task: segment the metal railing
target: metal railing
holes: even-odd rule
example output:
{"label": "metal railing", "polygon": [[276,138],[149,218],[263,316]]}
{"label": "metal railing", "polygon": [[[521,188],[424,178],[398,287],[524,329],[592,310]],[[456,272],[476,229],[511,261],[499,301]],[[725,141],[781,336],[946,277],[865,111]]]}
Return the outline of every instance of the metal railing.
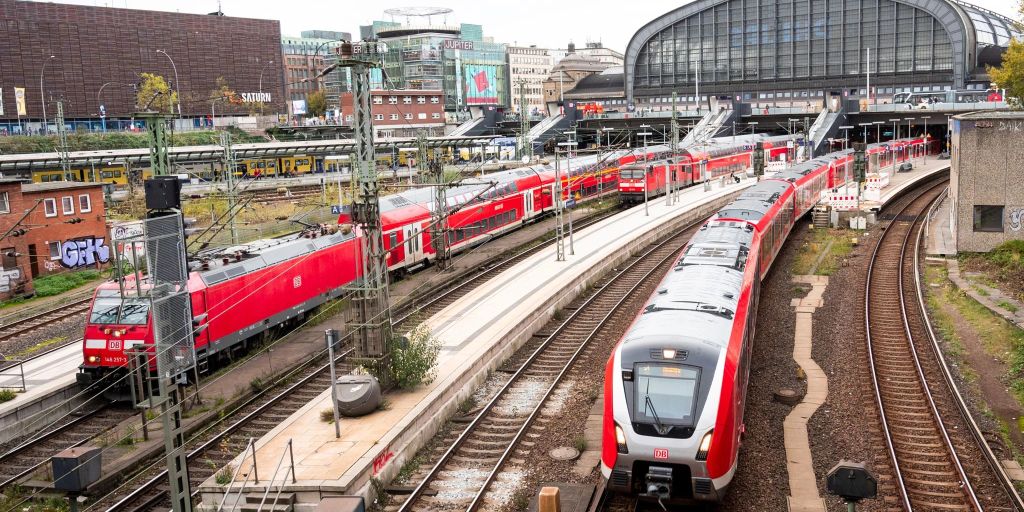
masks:
{"label": "metal railing", "polygon": [[1008,110],[1009,106],[1004,101],[996,102],[983,101],[981,102],[948,102],[917,104],[904,103],[890,104],[875,104],[867,105],[867,108],[862,110],[864,112],[908,112],[920,110],[933,111],[949,111],[962,112],[982,110]]}
{"label": "metal railing", "polygon": [[0,389],[19,389],[22,393],[27,391],[24,367],[25,359],[11,359],[3,358],[0,362],[0,378],[4,377],[12,368],[16,368],[18,372],[10,372],[8,376],[13,377],[14,383],[20,379],[20,386],[7,384],[5,381],[0,381]]}
{"label": "metal railing", "polygon": [[[231,489],[236,482],[239,473],[250,453],[252,457],[252,474],[254,478],[254,484],[259,484],[255,447],[255,439],[250,437],[248,444],[238,465],[233,472],[231,481],[226,486],[225,492],[215,511],[220,512],[229,496]],[[243,491],[249,479],[249,473],[246,473],[245,479],[242,482],[231,509],[235,511],[243,494]]]}
{"label": "metal railing", "polygon": [[[292,448],[292,439],[289,438],[286,451],[282,453],[274,473],[268,483],[266,489],[258,507],[257,512],[261,512],[276,479],[286,454],[290,458],[289,465],[284,474],[285,479],[290,471],[292,477],[292,484],[297,483],[295,472],[294,459]],[[284,488],[285,481],[283,480],[281,485],[279,485],[273,501],[271,504],[271,510],[274,510],[281,494]],[[255,464],[255,454],[254,456],[254,466]]]}

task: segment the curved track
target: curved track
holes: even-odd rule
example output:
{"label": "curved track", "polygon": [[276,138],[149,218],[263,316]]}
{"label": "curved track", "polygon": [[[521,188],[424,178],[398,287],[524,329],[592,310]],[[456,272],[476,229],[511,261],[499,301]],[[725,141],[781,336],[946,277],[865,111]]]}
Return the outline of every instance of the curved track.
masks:
{"label": "curved track", "polygon": [[502,482],[502,476],[525,472],[525,460],[514,460],[528,450],[527,436],[541,436],[548,419],[541,415],[545,405],[577,360],[588,355],[590,347],[618,339],[692,234],[692,226],[670,237],[631,261],[617,274],[607,279],[554,330],[527,359],[447,450],[400,507],[399,512],[427,510],[499,510],[502,505],[501,495],[508,495],[508,486]]}
{"label": "curved track", "polygon": [[886,444],[890,457],[901,504],[905,510],[1019,510],[1019,497],[984,441],[984,436],[973,421],[942,360],[924,310],[920,287],[918,246],[927,212],[941,194],[946,182],[937,185],[933,182],[914,195],[901,199],[872,253],[865,290],[865,326],[871,375]]}

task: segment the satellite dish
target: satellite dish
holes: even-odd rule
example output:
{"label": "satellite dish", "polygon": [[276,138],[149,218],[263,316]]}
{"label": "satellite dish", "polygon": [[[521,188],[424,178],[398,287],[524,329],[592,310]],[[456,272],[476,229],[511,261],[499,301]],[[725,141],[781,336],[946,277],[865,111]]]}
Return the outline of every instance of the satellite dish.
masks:
{"label": "satellite dish", "polygon": [[530,162],[530,157],[525,155],[521,158],[522,163],[527,164]]}

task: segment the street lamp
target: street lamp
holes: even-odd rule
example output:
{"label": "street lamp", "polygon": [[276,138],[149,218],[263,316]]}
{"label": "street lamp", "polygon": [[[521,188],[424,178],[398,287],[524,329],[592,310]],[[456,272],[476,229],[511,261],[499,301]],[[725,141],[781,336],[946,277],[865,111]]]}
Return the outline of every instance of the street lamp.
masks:
{"label": "street lamp", "polygon": [[881,138],[880,129],[882,124],[884,124],[884,121],[876,121],[872,123],[876,125],[876,143],[880,143],[881,141],[880,136]]}
{"label": "street lamp", "polygon": [[[578,143],[570,139],[565,142],[558,143],[558,146],[564,146],[569,153],[569,158],[567,159],[566,180],[568,188],[568,197],[573,200],[573,205],[575,205],[575,198],[572,190],[571,155],[572,147],[576,146]],[[570,207],[568,218],[569,243],[570,255],[574,255],[573,232],[573,217],[572,210]],[[559,193],[558,200],[561,200],[561,193]],[[574,134],[576,132],[570,132]]]}
{"label": "street lamp", "polygon": [[259,91],[261,100],[260,103],[260,112],[262,116],[263,114],[262,90],[262,82],[263,74],[267,66],[272,65],[275,61],[271,60],[265,63],[261,69],[259,77]]}
{"label": "street lamp", "polygon": [[902,120],[899,118],[890,118],[889,121],[893,123],[893,132],[891,141],[892,140],[896,140],[899,138],[898,135],[898,123]]}
{"label": "street lamp", "polygon": [[56,58],[55,55],[50,55],[47,60],[44,61],[40,74],[40,89],[42,110],[43,124],[43,132],[48,134],[48,126],[46,112],[46,104],[44,88],[43,83],[43,79],[46,66],[50,61]]}
{"label": "street lamp", "polygon": [[911,122],[917,118],[909,117],[903,119],[907,121],[908,125],[907,137],[909,138],[912,137],[911,129]]}
{"label": "street lamp", "polygon": [[119,85],[136,89],[136,85],[112,81],[102,84],[97,93],[97,102],[102,123],[102,128],[103,132],[107,132],[106,117],[106,112],[102,102],[101,95],[104,89],[109,85]]}
{"label": "street lamp", "polygon": [[181,105],[180,101],[181,95],[180,83],[177,72],[175,63],[168,53],[162,49],[158,49],[156,52],[164,55],[171,63],[175,78],[175,85],[174,89],[176,93],[177,97],[177,105],[178,117],[181,118],[182,114],[181,109]]}

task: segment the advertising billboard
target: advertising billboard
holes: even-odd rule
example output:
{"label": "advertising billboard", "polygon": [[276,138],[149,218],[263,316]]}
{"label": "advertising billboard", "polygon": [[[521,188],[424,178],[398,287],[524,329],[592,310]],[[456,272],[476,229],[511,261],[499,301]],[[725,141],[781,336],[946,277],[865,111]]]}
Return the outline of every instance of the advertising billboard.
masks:
{"label": "advertising billboard", "polygon": [[292,100],[292,115],[303,115],[307,114],[307,105],[305,100]]}
{"label": "advertising billboard", "polygon": [[473,105],[498,104],[497,70],[496,66],[490,65],[465,65],[463,75],[465,96],[467,105]]}

